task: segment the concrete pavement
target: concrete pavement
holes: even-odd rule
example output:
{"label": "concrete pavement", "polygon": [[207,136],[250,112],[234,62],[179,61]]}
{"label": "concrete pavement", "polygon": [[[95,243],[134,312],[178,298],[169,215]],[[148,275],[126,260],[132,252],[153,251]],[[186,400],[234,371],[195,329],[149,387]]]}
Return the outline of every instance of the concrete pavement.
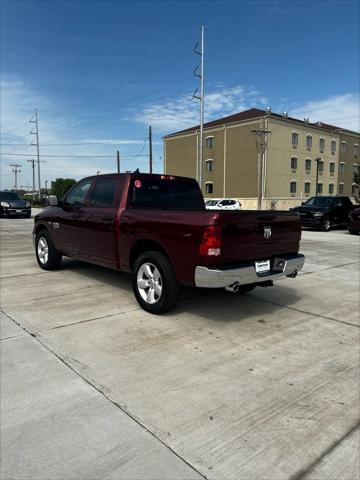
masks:
{"label": "concrete pavement", "polygon": [[[133,298],[129,276],[71,260],[65,260],[63,268],[56,272],[43,272],[37,267],[31,244],[31,220],[1,220],[1,305],[4,313],[2,321],[2,437],[2,479],[27,478],[131,478],[319,479],[328,478],[359,479],[359,332],[358,303],[359,273],[359,239],[342,230],[330,232],[303,232],[302,250],[307,256],[306,268],[298,278],[281,280],[275,287],[255,290],[250,294],[237,296],[221,291],[188,290],[176,309],[167,315],[155,317],[142,311]],[[19,459],[18,451],[27,453]]]}

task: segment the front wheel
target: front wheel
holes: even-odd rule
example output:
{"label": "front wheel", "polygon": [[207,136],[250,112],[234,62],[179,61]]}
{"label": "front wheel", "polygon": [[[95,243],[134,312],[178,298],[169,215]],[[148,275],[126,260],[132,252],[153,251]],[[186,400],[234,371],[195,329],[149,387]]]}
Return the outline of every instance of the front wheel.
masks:
{"label": "front wheel", "polygon": [[133,270],[133,276],[132,280],[134,293],[137,300],[141,307],[148,312],[154,314],[161,314],[166,312],[173,308],[177,302],[179,295],[179,286],[172,268],[169,261],[165,255],[159,252],[154,251],[143,253],[136,261]]}
{"label": "front wheel", "polygon": [[322,226],[324,231],[327,232],[331,230],[331,220],[329,218],[325,218],[323,221],[323,222]]}
{"label": "front wheel", "polygon": [[49,233],[47,230],[42,230],[36,235],[35,244],[35,248],[37,261],[40,267],[45,270],[54,270],[60,267],[62,258],[62,254],[56,249]]}

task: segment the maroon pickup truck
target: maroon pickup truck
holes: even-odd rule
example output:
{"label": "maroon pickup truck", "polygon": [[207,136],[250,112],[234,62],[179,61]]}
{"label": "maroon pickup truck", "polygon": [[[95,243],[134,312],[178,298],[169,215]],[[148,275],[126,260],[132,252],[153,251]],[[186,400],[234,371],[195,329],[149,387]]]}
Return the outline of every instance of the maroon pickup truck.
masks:
{"label": "maroon pickup truck", "polygon": [[36,256],[39,266],[46,270],[59,269],[63,255],[126,272],[131,272],[134,294],[141,307],[149,312],[157,314],[170,310],[177,302],[181,285],[211,288],[225,288],[233,292],[246,292],[258,286],[269,286],[275,280],[285,276],[294,278],[304,265],[304,256],[298,253],[301,234],[301,227],[298,213],[286,211],[206,211],[202,194],[197,182],[191,178],[135,173],[100,175],[83,179],[74,186],[61,201],[50,196],[49,206],[36,216],[33,232]]}

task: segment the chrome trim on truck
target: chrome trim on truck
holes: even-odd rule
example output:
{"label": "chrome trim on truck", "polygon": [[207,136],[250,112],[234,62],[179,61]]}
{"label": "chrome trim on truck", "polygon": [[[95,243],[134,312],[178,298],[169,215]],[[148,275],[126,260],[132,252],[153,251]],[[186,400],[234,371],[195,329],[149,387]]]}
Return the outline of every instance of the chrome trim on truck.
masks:
{"label": "chrome trim on truck", "polygon": [[304,255],[297,254],[299,255],[286,256],[274,259],[274,265],[283,265],[282,271],[272,269],[269,274],[263,275],[258,275],[255,270],[255,264],[231,269],[210,268],[202,266],[197,266],[195,270],[195,283],[196,287],[207,288],[222,288],[227,287],[235,283],[242,285],[253,284],[271,280],[276,280],[288,276],[296,276],[296,273],[302,269],[305,259]]}

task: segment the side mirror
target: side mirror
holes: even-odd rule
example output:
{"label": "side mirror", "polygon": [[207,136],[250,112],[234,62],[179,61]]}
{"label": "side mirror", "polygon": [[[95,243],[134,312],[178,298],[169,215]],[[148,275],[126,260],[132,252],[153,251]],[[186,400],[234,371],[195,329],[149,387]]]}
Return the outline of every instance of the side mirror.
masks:
{"label": "side mirror", "polygon": [[56,196],[57,195],[49,195],[47,198],[47,204],[50,206],[58,206],[58,200]]}

